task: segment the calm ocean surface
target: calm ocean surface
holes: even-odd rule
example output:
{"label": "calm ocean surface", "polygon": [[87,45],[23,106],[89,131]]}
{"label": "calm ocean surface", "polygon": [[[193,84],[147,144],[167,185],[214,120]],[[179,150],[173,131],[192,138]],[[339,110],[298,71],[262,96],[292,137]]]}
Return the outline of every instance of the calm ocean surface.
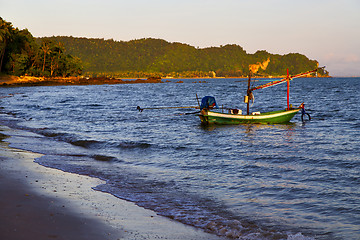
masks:
{"label": "calm ocean surface", "polygon": [[[242,98],[246,91],[246,83],[231,79],[206,79],[207,83],[192,83],[199,80],[186,80],[182,83],[144,84],[119,85],[0,88],[0,124],[23,130],[28,133],[10,138],[11,146],[46,154],[36,161],[43,165],[107,180],[107,184],[95,188],[136,203],[159,214],[216,234],[241,239],[360,239],[360,78],[307,79],[297,79],[291,82],[291,102],[298,107],[302,101],[313,119],[309,122],[302,122],[300,113],[294,117],[291,124],[271,125],[202,126],[197,114],[186,115],[182,113],[194,113],[195,109],[166,109],[137,111],[135,106],[148,107],[173,106],[197,106],[196,93],[201,97],[208,95],[214,96],[219,106],[247,109]],[[251,109],[255,111],[266,111],[286,108],[286,84],[270,88],[254,91],[255,102]]]}

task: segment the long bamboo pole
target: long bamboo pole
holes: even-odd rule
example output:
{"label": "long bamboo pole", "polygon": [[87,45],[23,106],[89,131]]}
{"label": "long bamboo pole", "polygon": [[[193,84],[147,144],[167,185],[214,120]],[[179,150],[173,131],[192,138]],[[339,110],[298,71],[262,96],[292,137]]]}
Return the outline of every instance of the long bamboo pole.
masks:
{"label": "long bamboo pole", "polygon": [[197,93],[196,92],[196,98],[198,103],[199,109],[201,107]]}
{"label": "long bamboo pole", "polygon": [[146,109],[146,110],[153,109],[193,109],[191,108],[199,109],[199,107],[197,106],[189,106],[173,107],[154,107],[142,108],[139,106],[137,106],[137,110],[139,110],[141,112]]}

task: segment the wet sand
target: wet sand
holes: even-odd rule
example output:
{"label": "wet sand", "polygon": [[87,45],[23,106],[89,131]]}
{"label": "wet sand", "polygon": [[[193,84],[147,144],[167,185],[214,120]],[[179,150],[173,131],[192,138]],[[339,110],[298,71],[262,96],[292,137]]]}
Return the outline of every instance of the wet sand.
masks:
{"label": "wet sand", "polygon": [[105,182],[98,179],[65,172],[58,170],[44,167],[34,162],[34,158],[42,156],[38,154],[9,147],[6,135],[15,135],[20,133],[6,127],[0,126],[0,239],[12,240],[33,239],[58,239],[75,240],[124,239],[194,239],[199,240],[225,239],[158,215],[152,211],[141,208],[132,203],[117,198],[109,194],[93,190],[92,188]]}

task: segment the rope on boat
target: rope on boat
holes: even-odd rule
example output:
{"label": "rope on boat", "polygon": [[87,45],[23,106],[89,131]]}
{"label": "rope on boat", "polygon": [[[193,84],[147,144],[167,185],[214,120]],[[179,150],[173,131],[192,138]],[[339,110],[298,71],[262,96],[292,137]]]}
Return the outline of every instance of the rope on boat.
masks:
{"label": "rope on boat", "polygon": [[253,93],[251,91],[250,93],[250,98],[252,101],[252,103],[251,108],[253,106],[255,101],[255,97]]}

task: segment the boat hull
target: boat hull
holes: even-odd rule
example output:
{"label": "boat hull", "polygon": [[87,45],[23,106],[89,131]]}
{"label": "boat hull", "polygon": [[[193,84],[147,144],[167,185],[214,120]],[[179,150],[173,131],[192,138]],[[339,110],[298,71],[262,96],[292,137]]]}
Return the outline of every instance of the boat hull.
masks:
{"label": "boat hull", "polygon": [[258,115],[242,115],[223,113],[215,112],[203,109],[199,115],[200,119],[203,124],[243,124],[250,123],[269,124],[288,123],[295,115],[295,114],[299,112],[300,108],[296,108],[298,109],[276,111],[272,112],[262,113]]}

